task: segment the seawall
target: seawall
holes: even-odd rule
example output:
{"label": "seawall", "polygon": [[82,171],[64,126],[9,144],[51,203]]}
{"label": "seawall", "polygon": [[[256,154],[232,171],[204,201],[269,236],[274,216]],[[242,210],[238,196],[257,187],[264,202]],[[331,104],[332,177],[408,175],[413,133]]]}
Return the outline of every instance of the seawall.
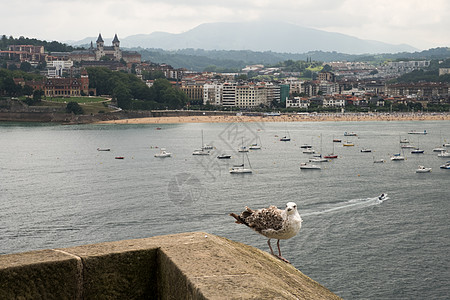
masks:
{"label": "seawall", "polygon": [[225,238],[200,232],[196,232],[139,239],[118,241],[59,249],[52,249],[5,255],[0,256],[0,299],[340,299],[340,298],[290,265],[281,261],[267,253],[253,247],[232,241]]}

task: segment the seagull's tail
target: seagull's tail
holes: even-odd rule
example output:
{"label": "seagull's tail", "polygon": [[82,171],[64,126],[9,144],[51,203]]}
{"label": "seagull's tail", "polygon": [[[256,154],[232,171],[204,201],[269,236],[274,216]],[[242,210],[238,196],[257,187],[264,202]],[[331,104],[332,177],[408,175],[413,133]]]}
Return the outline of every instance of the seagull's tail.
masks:
{"label": "seagull's tail", "polygon": [[239,224],[243,224],[249,226],[248,222],[246,220],[249,216],[253,214],[254,211],[251,209],[247,207],[245,207],[245,210],[240,214],[242,215],[238,215],[234,213],[230,213],[230,216],[234,217],[236,220],[235,224],[236,223]]}
{"label": "seagull's tail", "polygon": [[242,220],[240,216],[234,213],[232,213],[228,214],[236,219],[236,222],[234,223],[241,224],[245,224],[243,220]]}

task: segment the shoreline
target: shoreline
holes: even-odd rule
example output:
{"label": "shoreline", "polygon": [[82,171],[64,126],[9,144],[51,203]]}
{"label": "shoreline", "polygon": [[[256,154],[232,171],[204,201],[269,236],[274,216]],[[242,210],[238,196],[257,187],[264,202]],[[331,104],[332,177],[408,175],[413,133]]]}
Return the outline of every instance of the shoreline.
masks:
{"label": "shoreline", "polygon": [[396,113],[392,114],[388,113],[346,113],[344,114],[313,114],[307,115],[287,114],[283,114],[279,116],[248,116],[242,115],[216,116],[178,116],[156,117],[130,118],[95,122],[95,124],[167,124],[190,123],[229,123],[252,122],[258,123],[267,122],[327,122],[346,121],[350,122],[355,121],[411,121],[450,120],[450,113]]}

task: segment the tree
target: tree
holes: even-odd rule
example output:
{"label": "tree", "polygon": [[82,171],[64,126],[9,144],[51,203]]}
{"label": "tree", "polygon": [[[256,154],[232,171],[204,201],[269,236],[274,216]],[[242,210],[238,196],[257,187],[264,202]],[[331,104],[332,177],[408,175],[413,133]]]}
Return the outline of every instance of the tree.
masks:
{"label": "tree", "polygon": [[75,115],[79,115],[84,113],[83,109],[82,108],[77,102],[73,101],[72,101],[68,103],[66,107],[66,111],[69,113],[74,113]]}
{"label": "tree", "polygon": [[20,65],[20,70],[21,70],[25,72],[29,72],[30,71],[32,67],[30,63],[25,61],[26,62],[22,62]]}

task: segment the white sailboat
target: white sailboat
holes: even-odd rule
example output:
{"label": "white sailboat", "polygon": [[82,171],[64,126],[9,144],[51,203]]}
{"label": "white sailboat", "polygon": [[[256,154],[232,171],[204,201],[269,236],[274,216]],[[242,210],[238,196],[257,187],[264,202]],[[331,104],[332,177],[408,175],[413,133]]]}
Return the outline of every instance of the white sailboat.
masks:
{"label": "white sailboat", "polygon": [[[261,148],[261,141],[259,137],[259,136],[255,139],[255,143],[251,144],[249,147],[250,150],[260,150]],[[258,141],[259,139],[259,143],[258,145]]]}
{"label": "white sailboat", "polygon": [[[242,156],[242,164],[238,165],[235,165],[228,171],[232,174],[250,174],[254,171],[252,171],[249,159],[248,160],[248,155],[243,153]],[[248,163],[250,167],[250,168],[246,168],[245,165],[245,157],[243,156],[247,156]]]}
{"label": "white sailboat", "polygon": [[307,170],[321,170],[321,167],[317,165],[306,163],[301,163],[300,165],[300,169]]}
{"label": "white sailboat", "polygon": [[194,150],[192,154],[195,155],[201,155],[199,156],[206,155],[210,155],[210,151],[204,148],[203,135],[203,130],[201,131],[202,133],[202,147],[199,149]]}

